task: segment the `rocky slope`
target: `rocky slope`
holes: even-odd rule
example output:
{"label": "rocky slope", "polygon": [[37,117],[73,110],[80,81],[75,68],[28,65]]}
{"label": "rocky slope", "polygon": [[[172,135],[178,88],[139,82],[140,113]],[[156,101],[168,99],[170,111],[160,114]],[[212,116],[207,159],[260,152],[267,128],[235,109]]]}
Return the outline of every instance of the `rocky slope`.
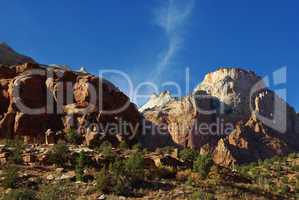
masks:
{"label": "rocky slope", "polygon": [[[67,131],[72,128],[78,130],[86,139],[89,142],[99,136],[99,132],[103,134],[101,139],[108,139],[113,143],[117,143],[122,140],[132,141],[139,130],[137,126],[137,131],[125,130],[109,126],[113,123],[116,124],[122,124],[126,122],[134,127],[139,125],[140,115],[135,105],[130,102],[129,98],[111,83],[106,80],[99,78],[89,74],[71,71],[63,68],[51,67],[43,67],[32,62],[13,66],[7,65],[0,66],[0,138],[12,138],[17,136],[24,137],[27,142],[32,143],[44,143],[46,139],[45,135],[49,135],[49,142],[64,136],[63,131]],[[30,113],[26,113],[24,109],[20,109],[20,102],[30,109],[39,107],[40,111],[38,114]],[[110,111],[124,107],[124,109],[117,112],[106,114],[102,110]],[[89,127],[91,123],[101,125],[98,129]],[[32,69],[39,70],[39,75],[30,74]],[[107,134],[111,128],[114,128],[114,134]],[[95,98],[94,104],[89,103],[90,98]],[[94,87],[95,93],[91,92]]]}
{"label": "rocky slope", "polygon": [[[254,161],[271,157],[275,155],[282,155],[299,150],[298,129],[299,122],[294,109],[287,104],[273,92],[264,87],[264,84],[260,77],[249,71],[232,68],[220,68],[220,69],[207,75],[202,83],[197,86],[192,95],[175,100],[158,107],[153,106],[143,112],[144,118],[156,124],[156,126],[165,125],[171,141],[177,145],[183,147],[189,147],[200,150],[203,153],[212,153],[215,162],[226,166],[234,164]],[[252,92],[252,88],[258,88],[257,91]]]}
{"label": "rocky slope", "polygon": [[28,62],[34,63],[35,61],[31,58],[20,54],[15,51],[5,43],[1,43],[0,41],[0,64],[13,65],[20,64]]}

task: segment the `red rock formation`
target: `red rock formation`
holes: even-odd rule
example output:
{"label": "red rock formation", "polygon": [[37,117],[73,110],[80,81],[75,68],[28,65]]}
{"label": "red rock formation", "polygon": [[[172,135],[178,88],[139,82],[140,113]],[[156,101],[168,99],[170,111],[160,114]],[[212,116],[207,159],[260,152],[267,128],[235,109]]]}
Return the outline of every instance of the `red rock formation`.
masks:
{"label": "red rock formation", "polygon": [[[81,128],[82,134],[86,133],[87,128],[90,123],[102,124],[102,129],[97,131],[109,132],[110,128],[106,129],[105,125],[113,122],[119,124],[126,122],[133,127],[139,125],[140,119],[139,113],[135,105],[129,102],[129,98],[109,82],[98,78],[89,74],[84,74],[60,68],[44,68],[36,64],[27,63],[25,64],[0,68],[0,101],[0,115],[2,115],[0,123],[0,137],[5,138],[5,137],[26,136],[28,142],[32,142],[41,143],[45,142],[45,133],[49,128],[53,131],[65,130],[68,128]],[[125,133],[120,126],[115,135],[107,137],[116,142],[116,135],[122,135],[124,139],[131,140],[135,139],[134,134],[138,133],[138,127],[136,133],[129,129]],[[39,109],[39,113],[29,113],[25,110],[20,108],[20,104],[25,106],[29,109]],[[89,88],[95,89],[95,100],[90,103],[92,91]],[[125,107],[118,112],[104,113],[105,110],[112,111],[113,109]],[[32,69],[38,70],[39,74],[31,74]]]}

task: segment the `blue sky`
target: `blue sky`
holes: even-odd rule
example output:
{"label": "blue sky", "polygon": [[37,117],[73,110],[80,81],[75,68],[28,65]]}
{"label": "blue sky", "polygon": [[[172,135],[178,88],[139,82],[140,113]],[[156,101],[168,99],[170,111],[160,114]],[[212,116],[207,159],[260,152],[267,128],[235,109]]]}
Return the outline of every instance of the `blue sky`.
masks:
{"label": "blue sky", "polygon": [[[123,71],[131,76],[135,85],[142,81],[151,81],[159,84],[168,81],[175,81],[184,87],[184,73],[186,67],[190,67],[191,79],[191,89],[202,80],[205,74],[216,69],[220,66],[232,66],[245,68],[255,71],[261,76],[268,75],[283,66],[287,66],[287,84],[276,86],[280,88],[287,87],[288,91],[287,101],[299,111],[298,77],[299,73],[299,28],[298,24],[299,14],[299,2],[294,0],[279,1],[243,0],[188,0],[184,1],[176,0],[150,0],[146,1],[134,0],[127,1],[117,0],[88,0],[84,1],[68,0],[53,1],[19,0],[3,0],[1,4],[0,20],[0,41],[5,41],[18,51],[31,56],[41,63],[49,64],[54,63],[71,65],[74,69],[84,65],[90,72],[97,74],[98,70],[110,68]],[[126,91],[126,84],[111,74],[111,78],[121,88]],[[145,88],[143,92],[152,92]]]}

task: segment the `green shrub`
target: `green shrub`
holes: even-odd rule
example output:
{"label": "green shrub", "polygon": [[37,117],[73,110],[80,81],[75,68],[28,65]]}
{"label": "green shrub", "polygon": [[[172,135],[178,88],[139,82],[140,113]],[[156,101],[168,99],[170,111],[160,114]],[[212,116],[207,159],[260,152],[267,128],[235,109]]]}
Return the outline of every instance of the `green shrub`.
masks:
{"label": "green shrub", "polygon": [[208,200],[214,200],[215,199],[214,195],[210,193],[206,193],[205,195],[205,199]]}
{"label": "green shrub", "polygon": [[136,184],[143,180],[144,176],[144,158],[142,152],[136,152],[129,157],[125,161],[118,158],[111,162],[109,166],[109,170],[108,171],[104,168],[97,174],[96,179],[97,190],[108,193],[111,192],[118,195],[127,195],[131,193],[134,186],[138,186]]}
{"label": "green shrub", "polygon": [[189,176],[186,182],[187,185],[191,186],[195,185],[194,182],[193,178],[191,177],[193,176]]}
{"label": "green shrub", "polygon": [[117,179],[121,177],[122,176],[124,176],[125,172],[124,161],[118,158],[114,161],[115,162],[110,163],[109,167],[109,171],[112,177],[112,178],[116,178]]}
{"label": "green shrub", "polygon": [[138,151],[142,149],[142,145],[139,143],[137,143],[133,145],[132,148],[134,150],[138,150]]}
{"label": "green shrub", "polygon": [[283,184],[279,190],[279,193],[284,194],[288,194],[286,193],[290,192],[290,187],[288,185],[284,184],[284,186]]}
{"label": "green shrub", "polygon": [[125,172],[125,176],[130,179],[131,183],[134,184],[139,181],[143,180],[144,174],[144,157],[142,153],[141,152],[137,152],[124,161]]}
{"label": "green shrub", "polygon": [[37,200],[36,196],[34,192],[30,190],[20,189],[14,189],[10,191],[6,194],[4,196],[3,200]]}
{"label": "green shrub", "polygon": [[18,138],[17,138],[10,140],[6,140],[6,146],[12,149],[11,150],[8,160],[9,162],[17,164],[22,164],[23,160],[22,157],[22,153],[25,147],[24,148],[24,143],[22,139]]}
{"label": "green shrub", "polygon": [[193,163],[198,156],[199,154],[198,152],[194,150],[189,148],[186,148],[180,151],[179,152],[179,158],[185,162],[189,163],[192,167]]}
{"label": "green shrub", "polygon": [[121,141],[119,144],[119,148],[122,149],[128,149],[129,147],[129,146],[126,141]]}
{"label": "green shrub", "polygon": [[190,198],[190,200],[211,200],[215,199],[213,194],[209,193],[207,193],[200,191],[197,191],[193,192]]}
{"label": "green shrub", "polygon": [[122,179],[117,179],[115,184],[112,189],[113,193],[117,195],[126,195],[130,194],[130,188],[126,185],[128,185],[128,182],[126,182]]}
{"label": "green shrub", "polygon": [[107,172],[105,168],[104,166],[96,176],[96,186],[97,190],[99,190],[101,192],[108,192],[109,190],[109,177]]}
{"label": "green shrub", "polygon": [[63,143],[58,143],[60,144],[55,144],[52,148],[48,155],[50,164],[54,164],[61,167],[65,167],[68,161],[68,149],[67,145]]}
{"label": "green shrub", "polygon": [[88,161],[86,154],[82,151],[81,151],[78,156],[76,160],[75,173],[76,171],[76,180],[79,181],[84,181],[84,170],[85,166],[89,165],[88,164],[88,163],[87,159]]}
{"label": "green shrub", "polygon": [[106,141],[102,143],[100,147],[100,150],[105,159],[110,161],[114,161],[115,157],[114,153],[112,151],[112,147],[111,143],[110,143],[107,141]]}
{"label": "green shrub", "polygon": [[282,179],[282,182],[286,184],[289,182],[289,178],[286,176],[285,175]]}
{"label": "green shrub", "polygon": [[172,179],[176,178],[177,172],[175,168],[171,167],[163,166],[161,166],[157,169],[156,174],[157,172],[156,176],[160,179]]}
{"label": "green shrub", "polygon": [[193,165],[193,169],[194,171],[199,173],[202,177],[206,178],[207,177],[210,170],[213,165],[213,161],[211,155],[198,155],[198,156],[194,162]]}
{"label": "green shrub", "polygon": [[248,173],[251,177],[255,179],[256,178],[259,176],[259,170],[256,168],[250,168]]}
{"label": "green shrub", "polygon": [[43,185],[41,186],[39,195],[38,196],[40,200],[75,200],[77,195],[76,196],[75,192],[70,189],[70,185],[66,182],[59,182],[59,183]]}
{"label": "green shrub", "polygon": [[197,200],[202,199],[202,195],[200,191],[196,191],[192,193],[190,200]]}
{"label": "green shrub", "polygon": [[4,178],[2,182],[2,186],[5,188],[15,188],[17,187],[18,175],[18,168],[14,166],[10,165],[11,166],[7,166],[4,170]]}
{"label": "green shrub", "polygon": [[67,130],[66,134],[66,138],[68,142],[72,144],[76,144],[78,145],[82,143],[82,136],[79,134],[77,132],[74,128],[71,128]]}

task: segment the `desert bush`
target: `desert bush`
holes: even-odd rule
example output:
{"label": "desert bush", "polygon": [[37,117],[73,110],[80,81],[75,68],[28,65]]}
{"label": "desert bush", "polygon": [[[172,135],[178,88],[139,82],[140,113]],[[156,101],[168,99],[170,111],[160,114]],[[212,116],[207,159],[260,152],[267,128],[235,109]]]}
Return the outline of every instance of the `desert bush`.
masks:
{"label": "desert bush", "polygon": [[190,200],[197,200],[202,199],[202,193],[200,191],[197,191],[193,192],[190,198]]}
{"label": "desert bush", "polygon": [[193,164],[193,169],[194,171],[199,173],[202,177],[206,178],[207,177],[210,170],[213,165],[213,161],[211,155],[198,155],[196,159]]}
{"label": "desert bush", "polygon": [[11,151],[8,160],[9,162],[17,164],[22,164],[23,160],[22,159],[22,153],[25,147],[24,148],[24,143],[22,139],[18,138],[14,138],[16,139],[7,140],[5,145],[11,149]]}
{"label": "desert bush", "polygon": [[124,195],[126,196],[130,194],[131,192],[132,194],[132,190],[129,186],[130,183],[126,182],[125,180],[120,178],[121,179],[116,179],[114,185],[112,189],[112,192],[117,195]]}
{"label": "desert bush", "polygon": [[271,165],[271,160],[270,159],[266,159],[264,160],[262,165],[267,168],[269,168]]}
{"label": "desert bush", "polygon": [[138,151],[142,149],[142,145],[139,143],[137,143],[133,145],[132,148],[134,150],[138,150]]}
{"label": "desert bush", "polygon": [[3,200],[37,200],[36,195],[33,191],[24,189],[14,189],[8,192],[8,193],[4,195]]}
{"label": "desert bush", "polygon": [[211,193],[206,193],[205,195],[205,199],[208,200],[214,200],[215,198],[213,194]]}
{"label": "desert bush", "polygon": [[256,178],[259,176],[259,170],[256,168],[249,168],[248,174],[253,178],[255,179]]}
{"label": "desert bush", "polygon": [[215,199],[213,194],[200,191],[197,191],[193,192],[190,198],[192,200],[211,200]]}
{"label": "desert bush", "polygon": [[110,142],[106,141],[104,141],[101,145],[99,149],[102,154],[106,160],[108,160],[112,162],[113,160],[114,162],[115,157],[114,153],[112,151],[112,146]]}
{"label": "desert bush", "polygon": [[77,195],[73,191],[69,189],[69,184],[65,182],[59,182],[59,183],[43,185],[41,186],[40,191],[38,195],[38,198],[41,200],[75,200]]}
{"label": "desert bush", "polygon": [[89,165],[89,161],[87,156],[86,155],[82,150],[77,157],[76,162],[75,170],[76,174],[76,180],[79,181],[84,181],[84,168]]}
{"label": "desert bush", "polygon": [[279,193],[284,194],[288,194],[286,193],[290,192],[290,187],[288,185],[284,184],[280,187],[279,192]]}
{"label": "desert bush", "polygon": [[129,147],[129,146],[126,141],[121,141],[118,146],[119,148],[125,150],[123,149],[128,149]]}
{"label": "desert bush", "polygon": [[66,135],[66,139],[69,143],[73,144],[77,144],[77,145],[82,143],[82,136],[79,134],[77,132],[74,128],[71,128],[67,130]]}
{"label": "desert bush", "polygon": [[144,158],[142,152],[136,152],[128,158],[124,160],[117,158],[109,164],[109,170],[106,170],[106,168],[102,168],[102,170],[98,173],[96,177],[97,189],[100,191],[108,193],[113,193],[119,195],[127,195],[132,193],[133,189],[138,183],[144,179]]}
{"label": "desert bush", "polygon": [[96,178],[96,186],[97,190],[98,190],[105,193],[113,193],[117,195],[126,195],[130,192],[130,188],[126,187],[129,183],[129,181],[124,179],[126,178],[124,174],[124,163],[120,160],[116,160],[115,162],[110,164],[108,172],[104,167],[97,175]]}
{"label": "desert bush", "polygon": [[108,192],[109,190],[109,177],[108,172],[107,172],[105,167],[103,167],[96,176],[96,187],[98,191],[103,192]]}
{"label": "desert bush", "polygon": [[67,145],[63,143],[58,143],[60,144],[55,144],[52,148],[48,155],[49,160],[50,164],[54,164],[60,167],[65,167],[68,161],[68,149]]}
{"label": "desert bush", "polygon": [[190,165],[191,167],[193,164],[193,163],[198,156],[199,154],[198,152],[194,150],[189,148],[186,148],[180,151],[179,152],[179,158]]}
{"label": "desert bush", "polygon": [[110,163],[109,168],[109,172],[112,177],[112,178],[116,178],[117,179],[124,175],[125,174],[124,161],[118,158],[116,158],[114,162]]}
{"label": "desert bush", "polygon": [[142,153],[138,152],[132,155],[127,159],[124,162],[125,176],[131,180],[129,181],[133,184],[143,179],[144,175],[144,157]]}
{"label": "desert bush", "polygon": [[10,165],[6,167],[3,172],[3,180],[1,185],[3,186],[1,187],[8,188],[15,188],[17,187],[18,175],[18,168],[12,165]]}
{"label": "desert bush", "polygon": [[165,166],[159,166],[156,171],[155,173],[157,177],[157,178],[162,179],[171,179],[176,178],[177,171],[173,167]]}
{"label": "desert bush", "polygon": [[286,176],[285,175],[282,179],[282,182],[286,184],[289,182],[289,178]]}

